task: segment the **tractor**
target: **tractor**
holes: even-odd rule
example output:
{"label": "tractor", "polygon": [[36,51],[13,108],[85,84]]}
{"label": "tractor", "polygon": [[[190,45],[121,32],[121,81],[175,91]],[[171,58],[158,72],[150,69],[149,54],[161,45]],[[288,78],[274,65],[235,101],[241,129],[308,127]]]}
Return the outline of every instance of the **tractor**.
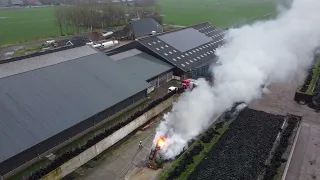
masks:
{"label": "tractor", "polygon": [[160,138],[157,143],[154,149],[152,149],[148,157],[147,167],[151,169],[157,170],[158,169],[163,167],[163,163],[164,163],[162,156],[160,152],[162,147],[163,147],[165,142],[164,138]]}

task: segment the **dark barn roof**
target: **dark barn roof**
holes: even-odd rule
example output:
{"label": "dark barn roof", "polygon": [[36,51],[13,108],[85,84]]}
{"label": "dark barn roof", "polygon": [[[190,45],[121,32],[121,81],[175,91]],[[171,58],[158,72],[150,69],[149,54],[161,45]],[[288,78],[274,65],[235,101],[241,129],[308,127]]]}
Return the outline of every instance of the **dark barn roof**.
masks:
{"label": "dark barn roof", "polygon": [[146,47],[169,62],[173,65],[186,72],[216,58],[214,53],[215,49],[222,45],[224,36],[225,30],[215,27],[208,23],[203,23],[197,25],[173,31],[157,35],[155,35],[143,38],[136,40]]}
{"label": "dark barn roof", "polygon": [[[87,46],[28,59],[0,65],[0,162],[10,158],[23,151],[51,137],[100,112],[149,87],[148,83],[137,78],[122,69],[121,66],[103,54],[98,52]],[[78,55],[75,59],[71,57]]]}
{"label": "dark barn roof", "polygon": [[124,68],[128,70],[128,71],[146,81],[151,79],[155,77],[172,69],[174,67],[154,57],[140,51],[136,49],[133,49],[128,51],[111,56],[109,57],[114,60]]}
{"label": "dark barn roof", "polygon": [[153,32],[151,31],[155,31],[158,33],[162,33],[163,31],[163,29],[161,25],[153,19],[151,18],[142,18],[144,19],[134,20],[131,23],[131,24],[133,32],[135,37],[140,37],[149,35]]}

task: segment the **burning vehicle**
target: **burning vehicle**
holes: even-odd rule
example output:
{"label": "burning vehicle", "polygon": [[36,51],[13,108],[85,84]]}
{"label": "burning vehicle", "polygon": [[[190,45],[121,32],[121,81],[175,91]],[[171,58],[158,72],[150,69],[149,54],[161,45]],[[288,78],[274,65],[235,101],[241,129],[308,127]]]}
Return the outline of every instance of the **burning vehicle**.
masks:
{"label": "burning vehicle", "polygon": [[161,137],[157,142],[154,148],[152,149],[148,158],[147,167],[152,169],[156,170],[163,167],[163,165],[164,161],[161,154],[161,150],[165,147],[165,140],[167,140],[163,137]]}

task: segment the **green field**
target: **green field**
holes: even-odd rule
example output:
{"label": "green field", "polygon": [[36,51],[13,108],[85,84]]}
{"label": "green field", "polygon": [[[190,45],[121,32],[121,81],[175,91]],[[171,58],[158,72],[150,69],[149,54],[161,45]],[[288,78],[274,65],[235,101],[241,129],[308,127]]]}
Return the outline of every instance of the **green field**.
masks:
{"label": "green field", "polygon": [[209,22],[216,26],[224,28],[246,21],[254,17],[261,16],[270,13],[276,13],[276,7],[272,0],[159,0],[159,4],[161,5],[161,9],[165,17],[164,22],[170,24],[187,25],[191,25],[196,24],[202,22]]}
{"label": "green field", "polygon": [[52,8],[32,8],[28,9],[3,10],[0,10],[0,45],[9,44],[22,43],[22,42],[34,40],[46,38],[52,36],[52,37],[59,36],[60,34],[59,28],[56,26],[53,14],[55,10]]}
{"label": "green field", "polygon": [[[159,5],[160,3],[162,13],[164,16],[164,22],[168,24],[185,25],[191,25],[203,22],[209,22],[215,25],[224,28],[239,23],[243,22],[254,17],[261,16],[265,14],[276,12],[275,4],[270,0],[159,0]],[[48,8],[37,8],[8,10],[0,10],[0,45],[21,43],[27,41],[35,40],[50,37],[55,37],[60,35],[59,28],[56,26],[54,16],[54,8],[50,7]]]}

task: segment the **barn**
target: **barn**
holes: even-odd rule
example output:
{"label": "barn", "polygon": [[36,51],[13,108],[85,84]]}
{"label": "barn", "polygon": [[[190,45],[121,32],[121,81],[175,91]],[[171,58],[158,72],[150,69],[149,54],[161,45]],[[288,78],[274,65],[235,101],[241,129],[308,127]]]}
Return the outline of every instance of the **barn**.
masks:
{"label": "barn", "polygon": [[208,23],[202,23],[196,25],[176,30],[154,35],[137,39],[133,42],[107,52],[107,55],[111,56],[117,54],[133,49],[137,49],[158,59],[174,67],[173,72],[174,76],[178,76],[182,78],[194,78],[212,76],[208,70],[211,64],[215,63],[217,59],[215,55],[215,50],[223,44],[225,30],[216,27]]}
{"label": "barn", "polygon": [[147,90],[150,84],[146,82],[144,78],[133,74],[125,69],[119,64],[104,54],[88,46],[81,46],[32,57],[4,63],[0,63],[0,177],[10,172],[20,166],[32,160],[58,146],[102,123],[106,122],[120,112],[137,104],[147,97]]}
{"label": "barn", "polygon": [[151,85],[148,89],[148,93],[152,92],[154,89],[159,87],[163,85],[169,81],[173,79],[173,71],[174,67],[173,66],[158,59],[148,54],[143,52],[136,49],[132,49],[127,51],[110,56],[110,58],[117,62],[120,65],[129,72],[139,77],[147,82],[151,84]]}

